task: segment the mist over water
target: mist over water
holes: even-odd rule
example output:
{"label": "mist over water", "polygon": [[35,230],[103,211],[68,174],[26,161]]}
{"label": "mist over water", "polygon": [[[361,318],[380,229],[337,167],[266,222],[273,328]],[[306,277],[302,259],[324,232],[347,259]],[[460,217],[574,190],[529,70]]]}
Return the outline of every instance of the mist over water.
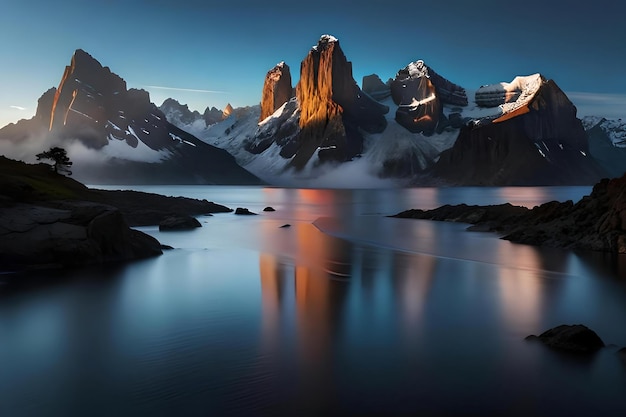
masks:
{"label": "mist over water", "polygon": [[[591,187],[482,188],[351,190],[288,189],[253,187],[140,187],[148,192],[204,198],[232,207],[247,207],[259,216],[224,214],[198,217],[204,227],[188,232],[159,232],[156,227],[139,228],[176,248],[157,258],[121,265],[39,273],[8,279],[0,290],[0,412],[9,416],[128,415],[140,416],[181,415],[416,415],[625,415],[626,368],[615,352],[626,344],[622,318],[626,316],[626,271],[623,258],[512,244],[492,234],[466,231],[464,224],[385,218],[407,208],[430,208],[448,203],[487,204],[507,201],[531,207],[549,200],[580,199]],[[590,359],[561,355],[523,338],[563,323],[582,323],[597,331],[609,346]],[[266,205],[277,211],[261,212]]]}

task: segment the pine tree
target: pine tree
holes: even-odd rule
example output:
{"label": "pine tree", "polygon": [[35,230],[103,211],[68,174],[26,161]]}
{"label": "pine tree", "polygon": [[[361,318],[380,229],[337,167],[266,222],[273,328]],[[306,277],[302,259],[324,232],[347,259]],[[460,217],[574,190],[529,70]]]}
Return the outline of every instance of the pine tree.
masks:
{"label": "pine tree", "polygon": [[52,167],[56,173],[63,173],[69,175],[73,174],[72,173],[69,168],[72,166],[73,162],[71,162],[69,158],[65,149],[58,147],[53,147],[46,151],[45,151],[36,155],[37,160],[47,159],[53,161]]}

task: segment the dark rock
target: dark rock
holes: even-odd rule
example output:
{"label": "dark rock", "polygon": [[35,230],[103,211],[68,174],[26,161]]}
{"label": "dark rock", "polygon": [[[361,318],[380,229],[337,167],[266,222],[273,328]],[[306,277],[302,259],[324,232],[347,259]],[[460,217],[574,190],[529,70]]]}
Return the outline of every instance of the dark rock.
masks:
{"label": "dark rock", "polygon": [[250,212],[247,208],[237,207],[234,214],[239,215],[256,215],[256,213]]}
{"label": "dark rock", "polygon": [[2,208],[0,218],[0,265],[3,270],[18,270],[36,267],[61,267],[94,264],[116,261],[125,261],[158,255],[162,253],[159,242],[150,236],[129,228],[124,221],[121,212],[113,207],[81,201],[73,203],[65,202],[65,209],[58,209],[31,204],[18,204],[11,208]]}
{"label": "dark rock", "polygon": [[561,202],[552,201],[530,209],[507,204],[492,206],[447,205],[431,210],[408,210],[393,216],[396,217],[464,222],[476,225],[475,230],[484,230],[497,231],[504,234],[503,239],[515,242],[542,246],[600,251],[616,253],[626,253],[626,175],[610,180],[604,179],[595,185],[590,195],[584,197],[575,204],[571,201]]}
{"label": "dark rock", "polygon": [[362,84],[362,90],[376,100],[381,101],[391,96],[391,90],[390,86],[382,82],[378,75],[373,74],[363,77]]}
{"label": "dark rock", "polygon": [[[589,118],[583,118],[583,123],[588,125],[585,128],[589,142],[589,150],[592,156],[599,162],[602,167],[606,169],[611,177],[618,177],[623,175],[626,171],[626,122],[621,119],[615,120],[608,120],[604,118],[596,120]],[[593,124],[589,124],[592,119]]]}
{"label": "dark rock", "polygon": [[289,66],[283,62],[280,62],[266,74],[262,95],[260,121],[273,114],[276,110],[293,97],[293,90]]}
{"label": "dark rock", "polygon": [[585,326],[580,324],[576,325],[561,325],[546,331],[538,336],[532,335],[525,338],[528,340],[533,340],[537,339],[546,345],[554,349],[583,354],[593,353],[605,346],[604,342],[600,338],[596,333]]}
{"label": "dark rock", "polygon": [[391,84],[391,94],[394,101],[398,106],[395,119],[401,125],[413,133],[421,133],[428,135],[441,131],[447,123],[443,114],[443,104],[467,106],[468,102],[466,94],[463,88],[445,79],[437,74],[422,61],[418,60],[399,70]]}
{"label": "dark rock", "polygon": [[267,206],[269,207],[266,207],[262,210],[265,212],[272,212],[276,211],[273,207]]}
{"label": "dark rock", "polygon": [[159,231],[176,230],[190,230],[196,228],[201,227],[200,222],[195,218],[190,216],[182,215],[174,215],[166,218],[159,223]]}
{"label": "dark rock", "polygon": [[292,226],[289,224],[285,224],[279,227],[282,228],[288,228]]}
{"label": "dark rock", "polygon": [[605,171],[589,154],[588,141],[581,122],[576,116],[576,108],[555,83],[538,75],[527,79],[537,84],[536,89],[517,106],[495,119],[485,118],[462,128],[456,141],[451,148],[442,152],[432,171],[435,176],[453,185],[482,185],[493,186],[516,185],[573,185],[592,184],[607,175]]}

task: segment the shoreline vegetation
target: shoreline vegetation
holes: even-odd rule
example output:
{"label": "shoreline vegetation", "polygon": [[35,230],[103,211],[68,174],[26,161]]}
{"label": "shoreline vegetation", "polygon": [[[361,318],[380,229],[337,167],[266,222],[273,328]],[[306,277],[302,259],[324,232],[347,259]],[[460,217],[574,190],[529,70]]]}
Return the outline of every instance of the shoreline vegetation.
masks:
{"label": "shoreline vegetation", "polygon": [[227,207],[207,201],[181,197],[169,197],[156,194],[134,191],[118,191],[91,189],[77,181],[56,173],[46,164],[28,164],[0,156],[0,272],[5,273],[44,268],[54,268],[126,261],[160,255],[164,247],[153,237],[130,227],[156,225],[171,217],[190,216],[233,211]]}

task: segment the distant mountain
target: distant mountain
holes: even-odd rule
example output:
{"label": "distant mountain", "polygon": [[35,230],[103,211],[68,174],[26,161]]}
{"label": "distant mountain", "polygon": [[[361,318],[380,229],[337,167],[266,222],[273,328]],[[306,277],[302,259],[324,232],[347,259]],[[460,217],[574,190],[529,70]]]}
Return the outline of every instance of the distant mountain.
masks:
{"label": "distant mountain", "polygon": [[77,50],[66,68],[58,88],[49,90],[40,98],[36,115],[31,119],[12,124],[0,130],[0,145],[4,153],[22,159],[27,159],[53,145],[65,147],[74,163],[73,170],[76,178],[86,183],[145,183],[258,184],[260,180],[238,165],[232,156],[225,151],[206,144],[195,137],[168,122],[165,116],[150,100],[148,93],[142,90],[127,89],[125,81],[105,67],[83,50]]}
{"label": "distant mountain", "polygon": [[215,107],[207,107],[202,115],[197,110],[191,111],[187,105],[179,103],[176,99],[168,98],[159,106],[159,110],[164,114],[168,122],[192,134],[196,131],[200,131],[204,129],[208,126],[212,125],[221,121],[228,117],[233,108],[229,105],[230,109],[226,111],[219,110]]}
{"label": "distant mountain", "polygon": [[589,116],[583,118],[582,122],[589,139],[589,147],[591,155],[608,171],[611,177],[621,177],[626,171],[626,121],[619,119],[608,119],[600,117]]}
{"label": "distant mountain", "polygon": [[502,83],[481,87],[475,94],[475,103],[485,109],[493,109],[493,113],[473,120],[461,129],[458,137],[452,148],[443,152],[432,171],[435,176],[452,184],[467,185],[545,185],[568,184],[591,184],[608,173],[591,157],[586,134],[580,120],[576,118],[576,108],[554,81],[545,79],[540,73],[525,77],[516,77],[512,83]]}

